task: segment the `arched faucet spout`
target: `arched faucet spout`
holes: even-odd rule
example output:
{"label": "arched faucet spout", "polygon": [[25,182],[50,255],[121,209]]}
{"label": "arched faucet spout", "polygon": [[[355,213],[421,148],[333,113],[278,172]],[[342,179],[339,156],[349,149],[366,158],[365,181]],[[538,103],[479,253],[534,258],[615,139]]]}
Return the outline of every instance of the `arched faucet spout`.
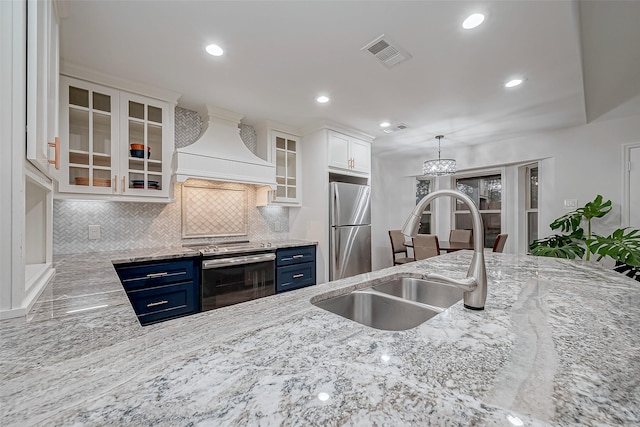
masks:
{"label": "arched faucet spout", "polygon": [[486,268],[484,258],[484,231],[482,218],[474,201],[465,194],[459,191],[446,189],[436,191],[425,196],[416,206],[402,228],[402,233],[409,238],[416,236],[422,214],[427,205],[436,198],[447,196],[461,200],[467,204],[471,213],[473,230],[474,248],[473,256],[466,279],[460,280],[449,278],[435,273],[426,275],[429,279],[454,285],[464,290],[464,306],[469,309],[478,310],[483,310],[486,302],[487,288]]}

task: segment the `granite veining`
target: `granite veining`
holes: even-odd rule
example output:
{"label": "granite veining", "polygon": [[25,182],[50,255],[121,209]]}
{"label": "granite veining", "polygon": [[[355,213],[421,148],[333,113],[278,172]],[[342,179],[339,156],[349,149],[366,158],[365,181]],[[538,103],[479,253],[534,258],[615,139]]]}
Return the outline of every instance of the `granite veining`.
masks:
{"label": "granite veining", "polygon": [[84,286],[88,297],[111,293],[109,307],[59,316],[0,322],[0,415],[4,426],[34,425],[305,425],[497,425],[640,425],[640,289],[634,280],[587,262],[487,253],[488,295],[485,311],[466,310],[460,302],[414,329],[392,332],[373,329],[313,306],[310,301],[328,298],[393,277],[421,277],[430,271],[463,278],[471,258],[469,250],[450,254],[143,327],[138,322],[111,266],[115,254],[57,258],[55,281],[65,294],[81,297]]}

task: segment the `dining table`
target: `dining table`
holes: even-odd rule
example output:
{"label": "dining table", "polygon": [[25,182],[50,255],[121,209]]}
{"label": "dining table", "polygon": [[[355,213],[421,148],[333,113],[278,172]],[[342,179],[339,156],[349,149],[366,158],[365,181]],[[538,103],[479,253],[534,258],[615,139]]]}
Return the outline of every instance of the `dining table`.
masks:
{"label": "dining table", "polygon": [[439,247],[441,251],[452,252],[460,250],[473,250],[474,248],[473,242],[457,242],[443,241],[439,241]]}
{"label": "dining table", "polygon": [[[440,251],[448,252],[452,252],[460,250],[473,250],[474,248],[473,242],[457,242],[443,241],[439,240],[439,245]],[[405,242],[404,245],[408,248],[413,248],[413,242]]]}

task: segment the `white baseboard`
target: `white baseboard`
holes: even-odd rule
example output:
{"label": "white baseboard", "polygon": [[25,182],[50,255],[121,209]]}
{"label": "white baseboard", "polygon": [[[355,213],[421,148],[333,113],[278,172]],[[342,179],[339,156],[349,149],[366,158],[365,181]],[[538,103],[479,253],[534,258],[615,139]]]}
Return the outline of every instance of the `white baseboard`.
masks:
{"label": "white baseboard", "polygon": [[27,310],[27,309],[23,307],[23,308],[12,309],[4,310],[0,310],[0,320],[4,320],[14,318],[26,316]]}
{"label": "white baseboard", "polygon": [[0,320],[15,318],[25,316],[31,309],[54,276],[55,272],[55,269],[51,268],[51,264],[47,264],[40,268],[31,268],[29,273],[29,290],[23,301],[22,307],[0,310]]}

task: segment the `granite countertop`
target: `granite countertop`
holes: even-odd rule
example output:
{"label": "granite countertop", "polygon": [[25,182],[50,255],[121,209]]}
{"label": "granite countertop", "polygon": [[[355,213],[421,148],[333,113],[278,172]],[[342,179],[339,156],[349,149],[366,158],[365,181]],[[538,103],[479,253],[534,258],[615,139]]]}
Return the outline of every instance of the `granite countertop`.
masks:
{"label": "granite countertop", "polygon": [[[394,332],[372,329],[316,307],[309,302],[348,292],[386,278],[419,277],[431,271],[462,279],[471,260],[471,251],[462,251],[143,327],[138,322],[111,264],[114,254],[59,258],[51,295],[26,324],[23,318],[0,322],[0,412],[3,425],[447,425],[636,425],[640,424],[640,289],[636,281],[592,263],[492,253],[487,254],[488,296],[485,311],[464,310],[461,302],[414,329]],[[99,308],[71,313],[55,308],[56,294],[73,301],[73,294]]]}

